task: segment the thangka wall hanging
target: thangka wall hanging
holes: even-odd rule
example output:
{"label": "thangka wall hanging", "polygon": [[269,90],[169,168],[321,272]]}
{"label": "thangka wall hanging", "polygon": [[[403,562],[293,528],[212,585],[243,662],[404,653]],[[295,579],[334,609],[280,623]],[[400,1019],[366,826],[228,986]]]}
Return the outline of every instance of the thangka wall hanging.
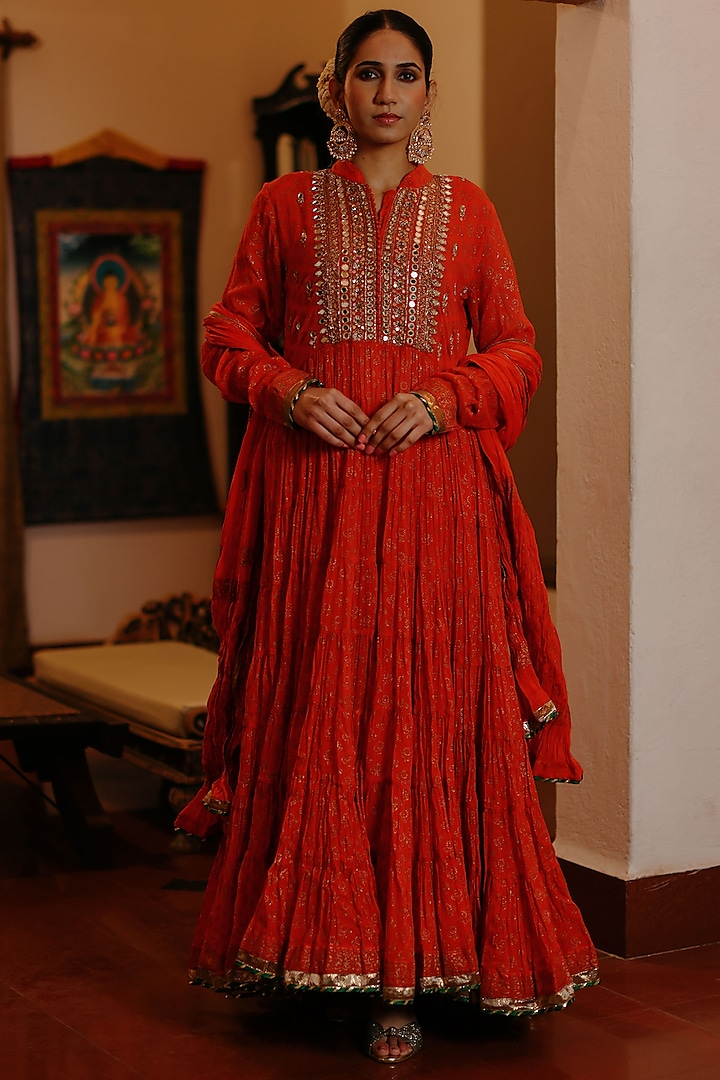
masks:
{"label": "thangka wall hanging", "polygon": [[19,388],[19,443],[26,523],[32,524],[215,513],[217,506],[206,441],[198,378],[196,308],[196,263],[203,164],[163,159],[113,133],[106,133],[51,158],[12,159],[10,169],[20,312],[21,368]]}

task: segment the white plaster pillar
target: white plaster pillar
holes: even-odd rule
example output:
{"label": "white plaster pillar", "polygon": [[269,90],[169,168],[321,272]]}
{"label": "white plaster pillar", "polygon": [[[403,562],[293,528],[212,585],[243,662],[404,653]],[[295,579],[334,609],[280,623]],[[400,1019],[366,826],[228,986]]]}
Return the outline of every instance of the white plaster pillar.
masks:
{"label": "white plaster pillar", "polygon": [[720,6],[713,0],[597,0],[587,6],[558,9],[557,82],[558,510],[558,626],[563,642],[575,723],[575,750],[588,772],[581,787],[559,792],[558,854],[572,862],[627,880],[720,865],[720,444],[718,417],[720,403],[720,212],[717,194],[720,154],[717,104],[720,99]]}

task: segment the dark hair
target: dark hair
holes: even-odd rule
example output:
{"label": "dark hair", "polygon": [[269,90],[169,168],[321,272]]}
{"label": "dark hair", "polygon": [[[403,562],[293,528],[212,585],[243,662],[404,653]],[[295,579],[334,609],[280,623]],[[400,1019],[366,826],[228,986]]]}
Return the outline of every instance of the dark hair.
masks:
{"label": "dark hair", "polygon": [[348,69],[356,52],[365,39],[377,31],[386,29],[400,32],[413,42],[421,54],[425,69],[426,85],[429,89],[433,54],[432,43],[426,31],[410,16],[400,11],[392,9],[382,9],[364,13],[348,25],[338,39],[335,58],[335,75],[339,83],[344,84]]}

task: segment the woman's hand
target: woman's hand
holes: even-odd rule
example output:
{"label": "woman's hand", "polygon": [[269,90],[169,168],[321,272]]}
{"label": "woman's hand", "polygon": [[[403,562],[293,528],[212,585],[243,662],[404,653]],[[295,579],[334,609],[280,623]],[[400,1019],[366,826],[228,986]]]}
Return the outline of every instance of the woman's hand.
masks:
{"label": "woman's hand", "polygon": [[358,438],[358,446],[368,454],[375,452],[388,453],[393,456],[406,450],[423,436],[433,431],[433,423],[422,400],[410,393],[399,393],[382,406],[364,426]]}
{"label": "woman's hand", "polygon": [[368,421],[368,417],[359,406],[336,389],[314,386],[310,386],[298,398],[293,410],[292,419],[295,424],[313,433],[332,446],[356,448],[359,434]]}

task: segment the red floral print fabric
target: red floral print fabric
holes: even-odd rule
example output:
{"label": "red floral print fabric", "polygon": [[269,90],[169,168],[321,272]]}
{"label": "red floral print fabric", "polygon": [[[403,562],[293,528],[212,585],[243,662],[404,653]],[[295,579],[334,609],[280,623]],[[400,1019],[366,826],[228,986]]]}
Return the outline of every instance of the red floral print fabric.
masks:
{"label": "red floral print fabric", "polygon": [[[203,370],[230,400],[249,401],[253,410],[231,487],[212,607],[222,644],[204,744],[206,787],[178,819],[178,826],[201,835],[224,830],[193,947],[193,978],[236,994],[284,988],[376,991],[394,1002],[427,990],[474,996],[485,1009],[521,1013],[562,1006],[596,977],[596,954],[561,874],[538,804],[533,774],[575,783],[582,775],[569,750],[569,717],[557,636],[550,621],[535,541],[504,454],[521,430],[542,370],[506,243],[492,205],[474,184],[417,167],[376,211],[372,193],[353,164],[340,163],[327,172],[292,174],[266,186],[257,198],[223,299],[207,319]],[[308,376],[338,388],[370,414],[395,393],[417,389],[432,395],[442,414],[442,429],[394,458],[335,449],[286,423],[288,401]],[[283,356],[270,344],[283,337]]]}

